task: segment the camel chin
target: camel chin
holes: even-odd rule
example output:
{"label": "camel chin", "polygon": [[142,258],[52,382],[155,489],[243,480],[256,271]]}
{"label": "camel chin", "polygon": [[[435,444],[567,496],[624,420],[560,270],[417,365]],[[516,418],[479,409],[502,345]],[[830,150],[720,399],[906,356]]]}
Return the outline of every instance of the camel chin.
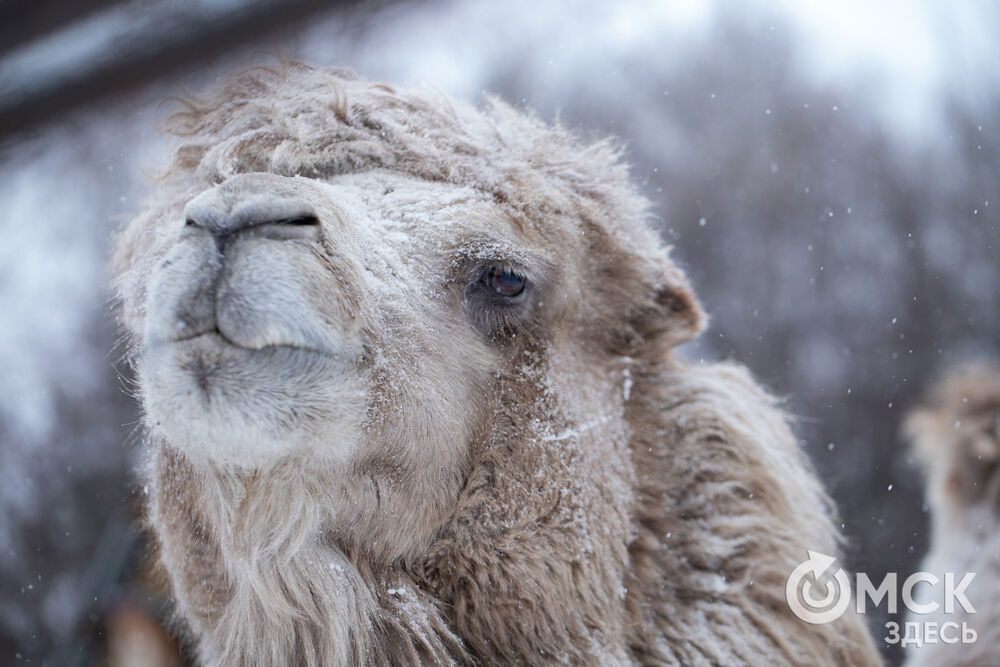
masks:
{"label": "camel chin", "polygon": [[[159,344],[150,348],[139,374],[144,388],[148,418],[164,438],[195,459],[253,468],[268,466],[292,455],[312,455],[333,461],[345,461],[358,446],[365,407],[363,384],[349,362],[310,350],[280,345],[251,350],[234,344],[220,334],[209,333],[189,340]],[[304,421],[302,415],[316,414],[315,419]]]}

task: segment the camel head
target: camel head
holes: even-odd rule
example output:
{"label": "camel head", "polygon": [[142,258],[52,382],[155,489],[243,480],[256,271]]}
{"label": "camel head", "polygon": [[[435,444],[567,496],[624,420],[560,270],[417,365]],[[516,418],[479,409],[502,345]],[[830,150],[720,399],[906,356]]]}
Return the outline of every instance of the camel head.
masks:
{"label": "camel head", "polygon": [[1000,424],[1000,368],[988,361],[956,367],[932,389],[923,405],[909,414],[904,424],[904,434],[911,440],[916,457],[926,472],[928,484],[928,494],[938,506],[962,510],[984,501],[995,510],[1000,504]]}
{"label": "camel head", "polygon": [[114,261],[116,284],[145,414],[147,517],[178,608],[205,664],[547,664],[553,662],[740,662],[756,651],[779,662],[872,664],[875,652],[859,619],[807,631],[782,603],[787,575],[808,548],[836,552],[824,495],[773,400],[735,365],[686,364],[670,351],[699,332],[704,317],[682,271],[670,260],[612,142],[592,142],[493,100],[480,109],[424,91],[399,90],[342,72],[286,63],[231,76],[205,98],[189,99],[170,123],[178,145],[148,204],[121,232]]}
{"label": "camel head", "polygon": [[[700,326],[701,312],[684,278],[646,223],[645,203],[628,184],[613,146],[581,146],[577,138],[494,102],[486,113],[416,93],[400,92],[343,75],[305,69],[295,75],[301,90],[267,91],[288,85],[272,70],[254,70],[229,81],[217,102],[197,101],[175,119],[184,140],[154,202],[125,231],[118,247],[119,283],[150,435],[199,467],[255,473],[280,470],[339,493],[340,525],[393,525],[394,555],[418,546],[448,511],[478,450],[497,438],[553,438],[592,431],[606,438],[627,439],[622,417],[629,393],[628,364],[664,355],[670,347],[693,336]],[[261,107],[266,103],[286,106],[280,113]]]}

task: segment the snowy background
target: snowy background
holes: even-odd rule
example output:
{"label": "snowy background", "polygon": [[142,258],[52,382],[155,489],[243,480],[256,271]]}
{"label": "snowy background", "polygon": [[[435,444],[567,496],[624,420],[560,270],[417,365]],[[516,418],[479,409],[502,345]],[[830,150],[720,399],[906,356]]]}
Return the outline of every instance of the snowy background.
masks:
{"label": "snowy background", "polygon": [[[274,54],[352,67],[368,77],[424,85],[477,101],[485,90],[595,137],[614,133],[627,144],[635,178],[656,205],[660,228],[692,279],[713,322],[701,340],[685,351],[692,358],[741,360],[798,415],[798,434],[840,506],[851,565],[878,581],[886,571],[914,571],[928,539],[920,480],[898,436],[900,420],[933,378],[953,363],[1000,353],[1000,2],[948,3],[928,0],[727,2],[706,0],[556,3],[514,0],[507,2],[398,2],[316,13],[293,29],[205,59],[181,70],[7,139],[0,152],[0,380],[0,663],[38,661],[66,638],[93,601],[87,572],[100,535],[111,518],[128,516],[136,501],[127,470],[135,455],[137,414],[116,369],[121,352],[105,286],[109,241],[115,229],[136,210],[166,152],[158,127],[169,107],[158,102],[184,89],[198,91],[229,70],[270,61]],[[116,57],[116,50],[152,25],[181,31],[193,10],[214,21],[241,9],[238,0],[202,0],[181,12],[170,2],[125,2],[4,54],[0,62],[0,103],[57,81],[80,63]]]}

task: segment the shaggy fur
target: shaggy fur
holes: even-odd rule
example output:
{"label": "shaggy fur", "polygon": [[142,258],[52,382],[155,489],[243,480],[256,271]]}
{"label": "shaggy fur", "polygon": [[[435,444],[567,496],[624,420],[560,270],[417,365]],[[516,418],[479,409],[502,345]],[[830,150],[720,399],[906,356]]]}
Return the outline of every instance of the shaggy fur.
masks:
{"label": "shaggy fur", "polygon": [[[880,661],[861,619],[849,613],[833,624],[810,626],[791,615],[784,598],[785,580],[809,549],[837,553],[831,507],[774,401],[738,365],[686,363],[671,348],[699,333],[704,316],[685,278],[647,224],[647,202],[637,195],[612,143],[589,143],[493,100],[484,112],[423,91],[401,91],[336,71],[289,63],[237,74],[206,99],[188,100],[172,122],[181,143],[152,203],[121,233],[116,254],[117,283],[147,412],[149,516],[181,613],[206,664],[875,664]],[[506,300],[484,292],[480,278],[490,267],[527,277],[527,295]]]}
{"label": "shaggy fur", "polygon": [[965,593],[977,612],[967,615],[959,605],[951,615],[942,608],[932,615],[915,616],[909,620],[942,624],[946,622],[966,623],[979,634],[976,643],[928,644],[913,652],[907,665],[1000,665],[1000,558],[1000,367],[984,363],[956,370],[933,390],[925,405],[913,412],[905,422],[905,432],[913,442],[915,454],[925,470],[927,478],[927,498],[932,520],[931,548],[921,568],[943,579],[946,572],[954,573],[957,581],[967,572],[977,574]]}

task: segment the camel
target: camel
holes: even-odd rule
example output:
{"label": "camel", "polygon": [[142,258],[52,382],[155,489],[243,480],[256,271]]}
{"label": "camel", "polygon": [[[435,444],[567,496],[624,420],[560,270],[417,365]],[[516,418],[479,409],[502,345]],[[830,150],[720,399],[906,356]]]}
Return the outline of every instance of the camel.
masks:
{"label": "camel", "polygon": [[[912,442],[915,456],[925,472],[927,501],[931,517],[931,547],[920,569],[943,581],[949,573],[957,584],[968,573],[974,574],[965,594],[976,613],[970,613],[959,603],[949,610],[942,604],[930,614],[911,614],[908,620],[915,623],[956,624],[966,623],[977,634],[972,642],[942,640],[913,648],[905,664],[915,667],[926,665],[1000,665],[1000,536],[1000,366],[983,362],[954,368],[929,394],[924,404],[912,412],[904,423],[904,432]],[[958,636],[949,628],[947,639]]]}
{"label": "camel", "polygon": [[480,108],[427,91],[370,82],[348,72],[287,62],[233,74],[202,98],[187,99],[170,121],[177,148],[146,207],[120,232],[113,261],[116,288],[138,382],[146,433],[141,477],[147,493],[148,520],[184,626],[206,665],[589,664],[877,664],[881,661],[861,617],[851,612],[827,624],[808,624],[789,612],[785,581],[810,550],[838,554],[834,509],[793,435],[780,404],[735,363],[689,363],[673,349],[701,332],[706,319],[690,284],[650,224],[649,204],[631,183],[621,148],[612,141],[590,141],[491,98]]}

